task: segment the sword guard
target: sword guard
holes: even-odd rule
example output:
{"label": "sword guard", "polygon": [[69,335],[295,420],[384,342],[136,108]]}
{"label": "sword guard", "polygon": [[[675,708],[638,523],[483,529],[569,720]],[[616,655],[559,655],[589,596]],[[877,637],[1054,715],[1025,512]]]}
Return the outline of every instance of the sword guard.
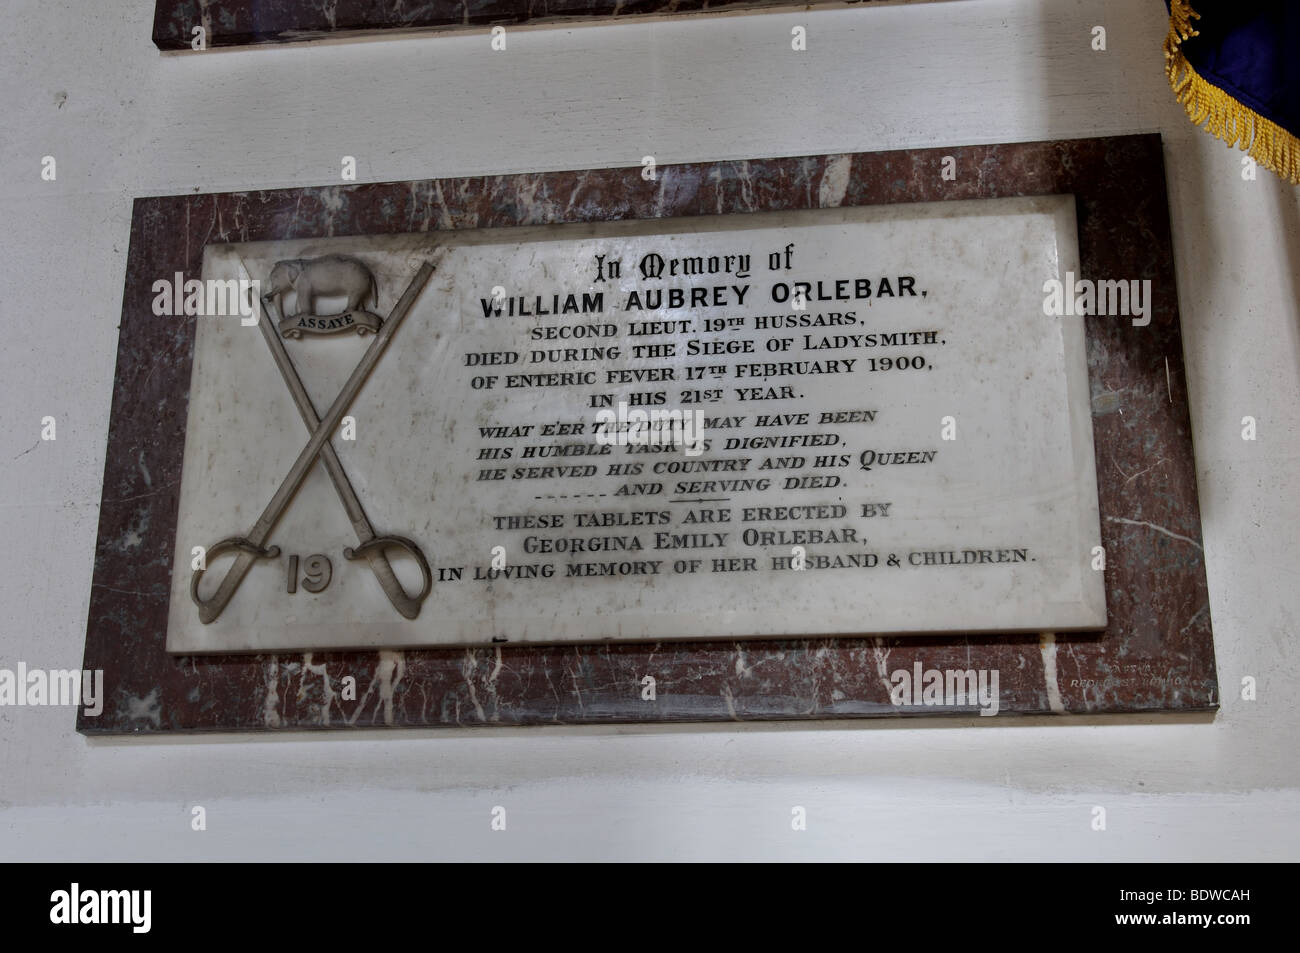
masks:
{"label": "sword guard", "polygon": [[417,544],[409,538],[393,535],[375,537],[360,544],[356,548],[348,547],[343,550],[344,557],[349,560],[367,558],[374,553],[384,554],[390,547],[404,550],[418,563],[422,576],[422,587],[419,593],[413,597],[406,593],[400,582],[393,575],[394,591],[385,590],[398,612],[408,619],[417,618],[422,603],[432,591],[432,574],[427,560]]}
{"label": "sword guard", "polygon": [[233,592],[233,587],[228,587],[223,583],[211,600],[203,600],[199,595],[199,585],[206,571],[207,561],[230,551],[237,551],[252,558],[277,558],[280,554],[279,546],[261,547],[245,537],[237,536],[223,539],[207,549],[204,556],[204,567],[194,571],[191,579],[190,596],[199,609],[200,620],[205,624],[215,620],[223,610]]}

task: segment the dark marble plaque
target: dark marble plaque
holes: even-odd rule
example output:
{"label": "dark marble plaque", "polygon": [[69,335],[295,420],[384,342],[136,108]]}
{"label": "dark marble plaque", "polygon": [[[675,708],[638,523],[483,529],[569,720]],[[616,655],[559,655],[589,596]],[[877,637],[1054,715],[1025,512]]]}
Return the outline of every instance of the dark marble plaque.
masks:
{"label": "dark marble plaque", "polygon": [[[661,166],[657,181],[643,180],[640,167],[419,182],[144,198],[135,202],[84,667],[104,670],[107,699],[102,716],[79,715],[78,730],[89,733],[346,727],[814,719],[923,714],[970,714],[977,706],[931,705],[920,695],[890,698],[896,672],[979,670],[999,673],[999,714],[1207,711],[1218,702],[1160,138],[1153,135],[1097,139]],[[873,637],[431,649],[224,656],[168,656],[165,645],[196,319],[154,316],[152,283],[161,276],[199,277],[206,244],[689,216],[1058,194],[1075,196],[1081,278],[1150,280],[1150,324],[1090,315],[1085,324],[1109,626],[1101,634]],[[955,180],[940,175],[947,156],[957,163]]]}
{"label": "dark marble plaque", "polygon": [[[203,28],[203,44],[208,49],[371,35],[378,33],[483,30],[492,26],[570,24],[583,21],[604,22],[652,16],[679,16],[770,9],[800,9],[808,6],[784,0],[554,0],[440,0],[423,3],[381,3],[370,0],[337,0],[327,3],[304,0],[157,0],[152,39],[161,51],[189,51],[194,48],[196,26]],[[877,0],[816,0],[818,6],[847,6],[871,3]]]}

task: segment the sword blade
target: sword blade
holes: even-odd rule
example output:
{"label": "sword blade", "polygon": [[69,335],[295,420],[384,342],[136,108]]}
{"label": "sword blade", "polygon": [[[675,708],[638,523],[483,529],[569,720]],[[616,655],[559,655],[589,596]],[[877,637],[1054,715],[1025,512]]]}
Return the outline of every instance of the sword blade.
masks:
{"label": "sword blade", "polygon": [[[284,379],[302,419],[311,433],[320,425],[320,419],[277,330],[280,317],[274,303],[267,301],[262,303],[265,319],[260,323],[263,336]],[[330,440],[322,446],[321,457],[331,481],[353,527],[359,543],[364,544],[376,538],[374,530]],[[389,600],[400,614],[407,618],[418,617],[420,603],[408,595],[398,579],[384,549],[363,549],[364,556]]]}
{"label": "sword blade", "polygon": [[427,283],[434,270],[432,265],[425,261],[420,268],[384,325],[317,426],[279,488],[247,536],[255,545],[262,546],[291,498],[300,486],[322,448],[327,443],[376,364],[383,354],[396,331]]}
{"label": "sword blade", "polygon": [[[275,327],[279,320],[278,311],[271,302],[263,302],[263,309],[265,318],[259,325],[278,369],[284,379],[299,413],[311,434],[320,426],[320,419]],[[366,542],[376,536],[330,440],[322,447],[321,458],[360,542]]]}

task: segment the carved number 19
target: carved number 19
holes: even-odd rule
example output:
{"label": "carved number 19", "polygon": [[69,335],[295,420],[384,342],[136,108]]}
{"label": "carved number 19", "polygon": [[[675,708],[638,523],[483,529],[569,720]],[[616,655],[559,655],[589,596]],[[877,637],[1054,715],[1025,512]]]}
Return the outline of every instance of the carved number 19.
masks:
{"label": "carved number 19", "polygon": [[[311,593],[319,593],[329,585],[332,575],[332,567],[329,558],[321,553],[307,556],[303,563],[303,573],[302,588]],[[290,554],[289,559],[287,582],[287,592],[291,594],[297,592],[299,556]]]}

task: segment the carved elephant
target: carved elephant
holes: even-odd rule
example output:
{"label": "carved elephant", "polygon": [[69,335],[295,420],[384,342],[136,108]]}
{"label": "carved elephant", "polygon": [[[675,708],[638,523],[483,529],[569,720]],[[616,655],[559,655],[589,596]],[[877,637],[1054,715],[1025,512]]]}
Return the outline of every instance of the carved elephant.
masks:
{"label": "carved elephant", "polygon": [[358,259],[343,255],[328,255],[319,258],[286,260],[278,262],[272,268],[263,297],[269,299],[295,291],[297,297],[295,315],[314,314],[315,297],[347,297],[346,311],[358,311],[368,296],[374,304],[378,302],[376,284],[370,269]]}

